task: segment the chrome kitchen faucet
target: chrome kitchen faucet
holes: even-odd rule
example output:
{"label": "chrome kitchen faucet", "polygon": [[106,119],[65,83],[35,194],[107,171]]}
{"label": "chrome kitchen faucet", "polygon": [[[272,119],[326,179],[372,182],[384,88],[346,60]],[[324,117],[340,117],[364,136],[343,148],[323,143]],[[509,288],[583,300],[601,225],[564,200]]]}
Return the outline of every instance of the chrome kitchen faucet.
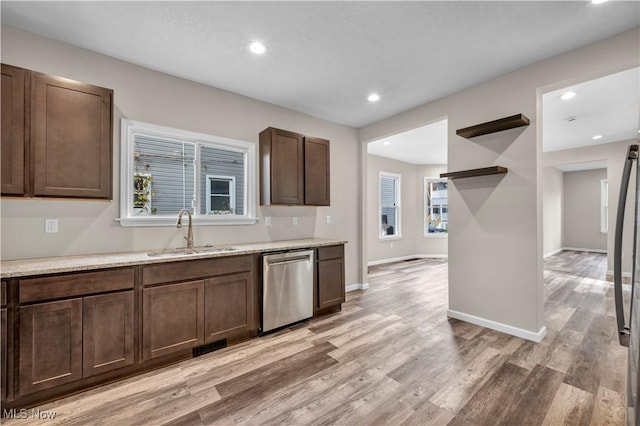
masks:
{"label": "chrome kitchen faucet", "polygon": [[177,229],[182,227],[182,217],[185,212],[188,214],[188,229],[187,236],[183,238],[187,239],[187,250],[193,250],[193,243],[194,243],[192,223],[192,214],[188,209],[184,208],[179,211],[177,220],[176,225]]}

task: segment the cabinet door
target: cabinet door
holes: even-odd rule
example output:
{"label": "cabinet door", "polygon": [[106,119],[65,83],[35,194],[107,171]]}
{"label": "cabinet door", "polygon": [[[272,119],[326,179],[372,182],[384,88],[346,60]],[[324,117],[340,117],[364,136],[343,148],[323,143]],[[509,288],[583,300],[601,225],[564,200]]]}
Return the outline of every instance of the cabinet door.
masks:
{"label": "cabinet door", "polygon": [[8,65],[2,64],[1,91],[1,189],[2,195],[23,195],[25,190],[25,145],[26,141],[25,134],[26,127],[25,118],[25,87],[26,70]]}
{"label": "cabinet door", "polygon": [[191,348],[200,345],[204,342],[204,280],[188,282],[143,289],[143,359],[149,359]]}
{"label": "cabinet door", "polygon": [[205,280],[205,339],[207,343],[241,334],[250,330],[253,322],[253,280],[251,272],[212,278]]}
{"label": "cabinet door", "polygon": [[24,395],[77,380],[82,379],[82,298],[73,299],[27,306],[20,308],[20,393]]}
{"label": "cabinet door", "polygon": [[344,260],[341,258],[317,262],[317,292],[318,290],[317,306],[318,310],[339,305],[345,301],[344,268]]}
{"label": "cabinet door", "polygon": [[83,298],[83,377],[87,377],[127,366],[134,363],[134,291],[115,293]]}
{"label": "cabinet door", "polygon": [[34,156],[33,162],[34,186],[34,196],[51,196],[101,198],[112,198],[112,90],[38,73],[32,73],[31,134]]}
{"label": "cabinet door", "polygon": [[326,206],[330,205],[330,141],[312,137],[305,137],[304,144],[305,159],[304,163],[305,185],[305,204],[309,205]]}
{"label": "cabinet door", "polygon": [[8,343],[7,340],[8,336],[7,319],[7,309],[3,307],[0,311],[0,334],[1,332],[0,341],[1,351],[0,358],[0,374],[1,386],[0,399],[5,402],[7,395],[7,389],[8,365],[7,358],[8,352],[7,347]]}
{"label": "cabinet door", "polygon": [[296,133],[273,128],[269,128],[260,133],[261,181],[261,205],[273,204],[292,205],[304,205],[304,154],[303,135]]}

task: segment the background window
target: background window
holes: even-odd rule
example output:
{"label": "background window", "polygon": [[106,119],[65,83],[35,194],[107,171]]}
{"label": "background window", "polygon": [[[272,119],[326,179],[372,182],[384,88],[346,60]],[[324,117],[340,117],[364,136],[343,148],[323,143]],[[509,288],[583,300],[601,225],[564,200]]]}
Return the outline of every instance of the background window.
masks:
{"label": "background window", "polygon": [[236,206],[235,187],[235,177],[231,176],[226,176],[206,175],[206,179],[207,183],[206,188],[206,214],[234,214]]}
{"label": "background window", "polygon": [[446,234],[448,231],[448,184],[447,179],[437,178],[425,178],[425,182],[424,186],[425,190],[424,196],[425,208],[425,227],[424,231],[425,235],[431,235]]}
{"label": "background window", "polygon": [[601,233],[608,233],[608,180],[604,179],[605,180],[601,180],[601,201],[600,205],[601,209]]}
{"label": "background window", "polygon": [[380,192],[379,196],[380,210],[380,238],[395,236],[400,236],[400,228],[399,224],[400,210],[400,175],[382,172],[380,173]]}

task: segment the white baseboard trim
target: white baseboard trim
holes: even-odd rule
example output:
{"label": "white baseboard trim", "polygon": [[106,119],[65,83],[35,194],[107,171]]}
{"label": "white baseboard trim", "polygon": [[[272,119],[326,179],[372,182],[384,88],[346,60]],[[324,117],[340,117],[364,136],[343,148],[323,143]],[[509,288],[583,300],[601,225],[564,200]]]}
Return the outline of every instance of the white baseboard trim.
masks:
{"label": "white baseboard trim", "polygon": [[537,333],[531,331],[490,320],[472,315],[453,310],[447,309],[447,317],[460,320],[484,327],[529,340],[537,343],[541,341],[546,334],[546,328],[544,325]]}
{"label": "white baseboard trim", "polygon": [[578,251],[587,252],[600,253],[607,254],[607,250],[605,249],[596,249],[584,248],[568,247],[564,247],[560,250],[567,250]]}
{"label": "white baseboard trim", "polygon": [[[626,277],[630,278],[632,277],[632,273],[630,272],[622,272],[622,277]],[[611,270],[607,270],[606,274],[609,275],[613,276],[613,271]]]}
{"label": "white baseboard trim", "polygon": [[348,292],[359,290],[366,290],[369,288],[369,284],[367,283],[356,283],[346,286],[345,291]]}
{"label": "white baseboard trim", "polygon": [[546,258],[554,255],[559,253],[563,251],[563,248],[561,248],[554,251],[544,254],[544,256],[542,257]]}
{"label": "white baseboard trim", "polygon": [[388,263],[392,263],[402,261],[419,258],[419,259],[436,258],[441,258],[445,259],[448,258],[448,254],[416,254],[414,255],[410,255],[384,259],[370,261],[366,264],[369,266],[374,266]]}

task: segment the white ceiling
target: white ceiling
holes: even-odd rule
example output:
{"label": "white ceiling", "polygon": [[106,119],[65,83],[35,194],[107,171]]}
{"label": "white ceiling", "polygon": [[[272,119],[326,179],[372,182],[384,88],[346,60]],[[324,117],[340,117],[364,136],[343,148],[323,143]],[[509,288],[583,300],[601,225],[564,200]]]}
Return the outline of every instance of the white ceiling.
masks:
{"label": "white ceiling", "polygon": [[447,142],[448,120],[444,119],[419,128],[414,129],[368,143],[367,148],[369,154],[385,157],[413,164],[447,164]]}
{"label": "white ceiling", "polygon": [[[573,85],[543,95],[543,151],[553,151],[608,143],[637,138],[640,127],[640,68],[635,68],[578,84]],[[562,100],[561,95],[568,91],[575,92],[575,96],[568,100]],[[592,139],[596,135],[602,135],[600,139]]]}
{"label": "white ceiling", "polygon": [[[640,26],[640,3],[636,1],[611,1],[596,6],[587,1],[409,2],[306,2],[159,2],[151,1],[129,2],[15,2],[2,0],[1,5],[2,23],[160,71],[234,92],[334,122],[358,128],[536,62],[636,27]],[[253,39],[264,42],[268,50],[264,56],[253,56],[246,47]],[[367,94],[376,91],[382,98],[376,103],[366,102]]]}

